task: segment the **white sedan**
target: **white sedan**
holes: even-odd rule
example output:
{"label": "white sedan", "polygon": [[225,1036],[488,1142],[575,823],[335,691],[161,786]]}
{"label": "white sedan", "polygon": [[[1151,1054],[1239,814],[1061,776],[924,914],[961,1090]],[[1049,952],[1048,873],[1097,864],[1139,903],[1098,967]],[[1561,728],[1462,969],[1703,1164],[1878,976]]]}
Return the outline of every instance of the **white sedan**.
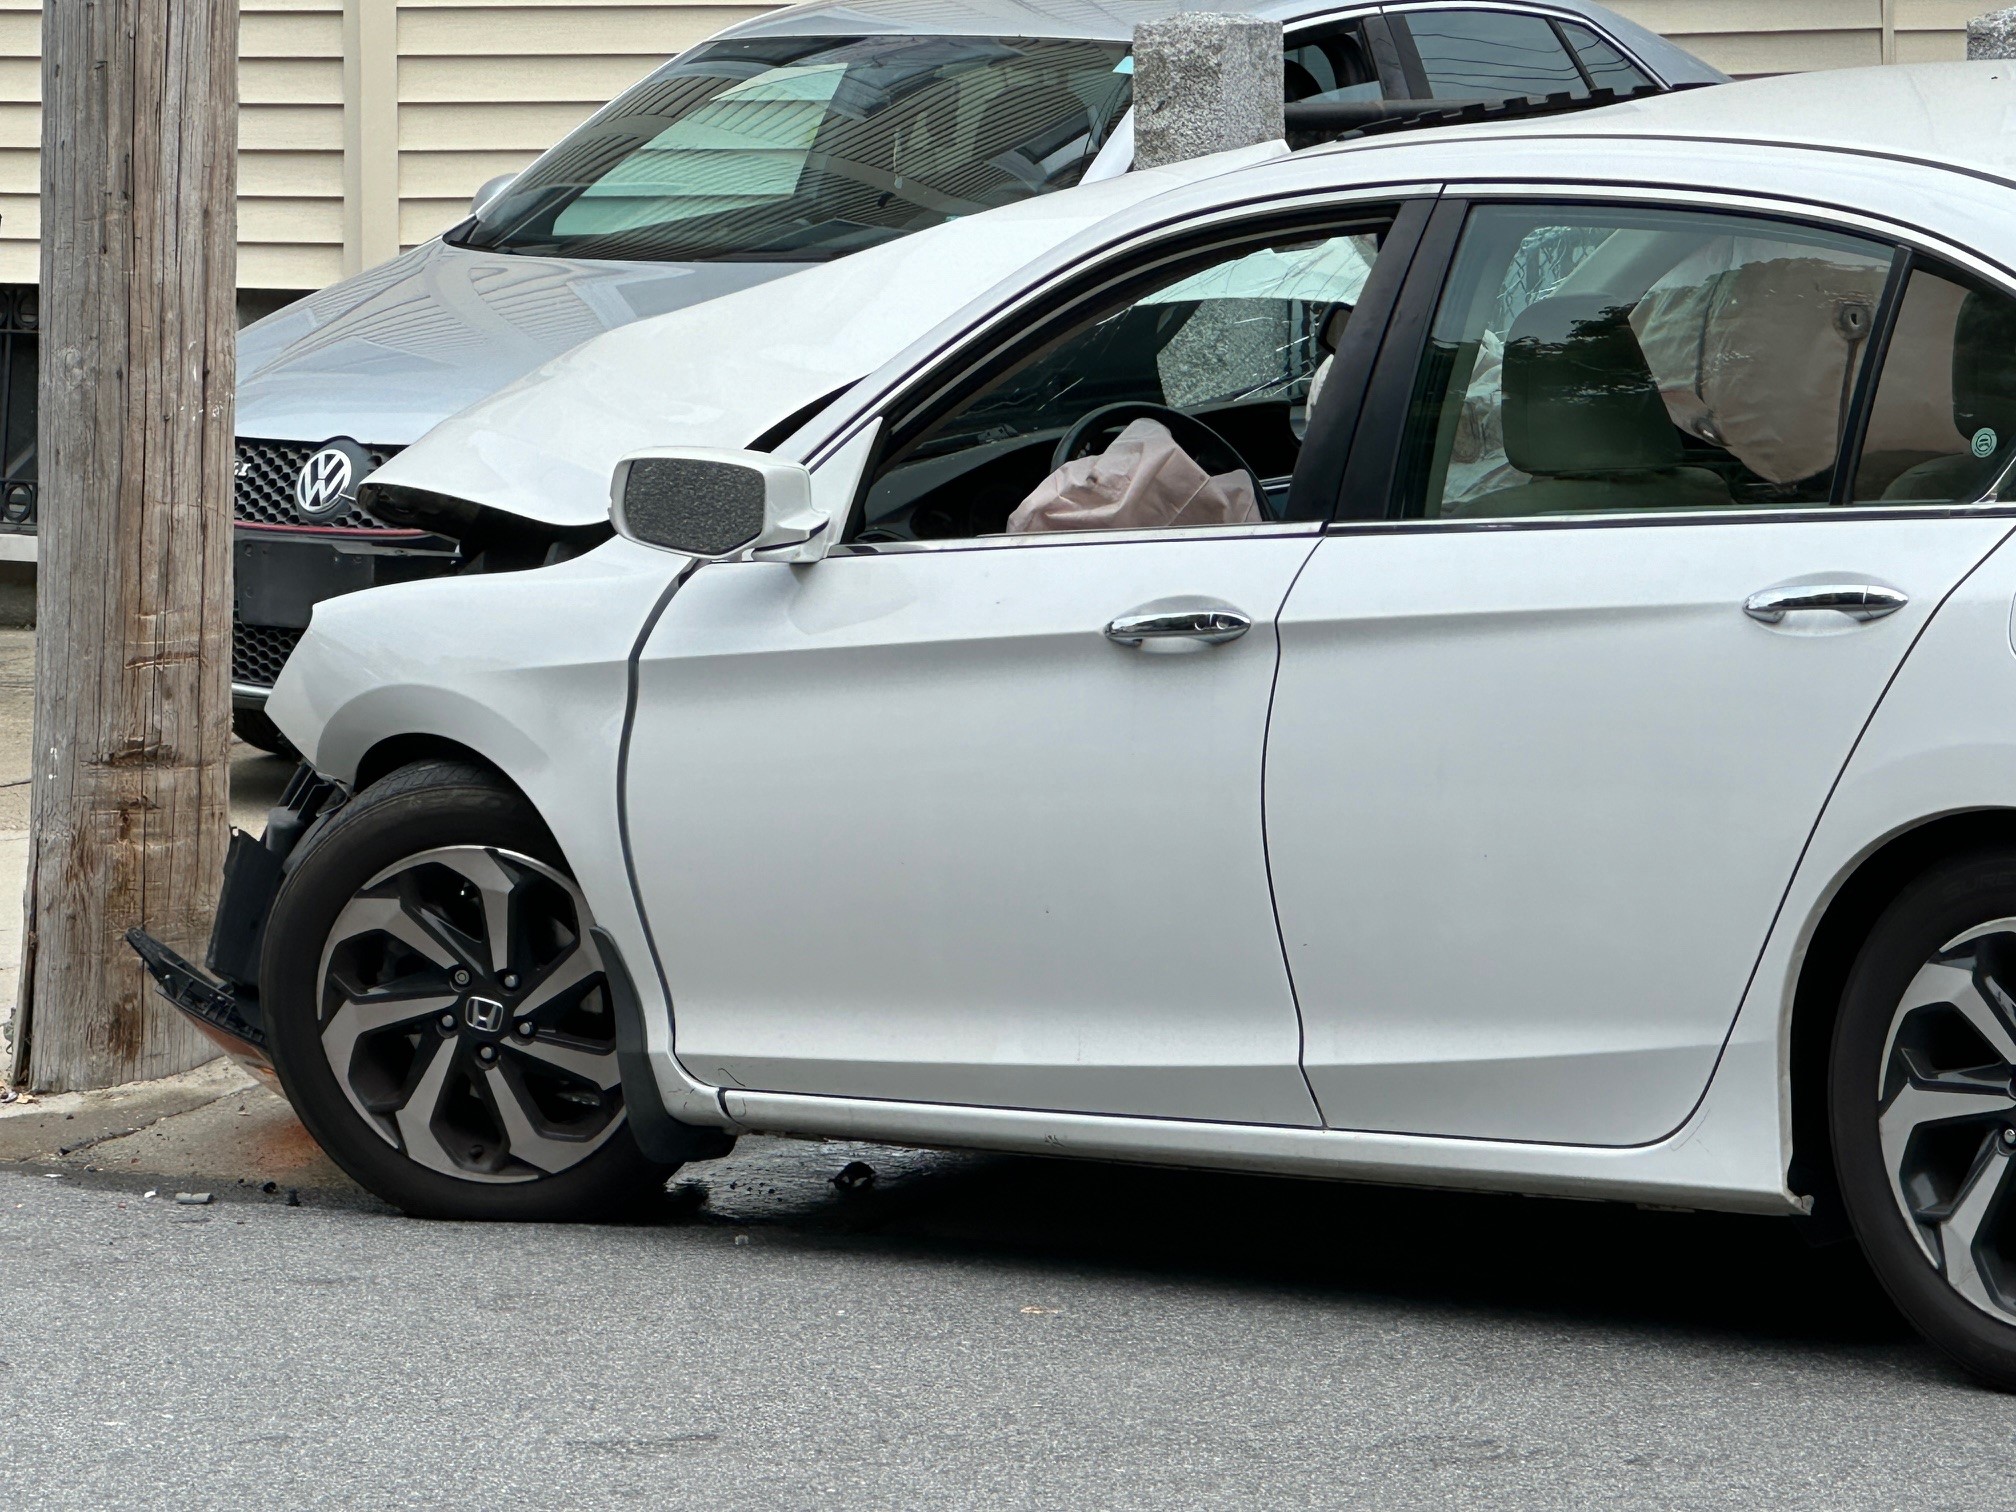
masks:
{"label": "white sedan", "polygon": [[2016,450],[2016,81],[1997,63],[1769,80],[1572,116],[1279,155],[1118,207],[998,283],[985,248],[1075,201],[981,217],[608,336],[441,428],[380,473],[378,506],[411,512],[585,507],[614,491],[618,536],[548,567],[395,586],[322,604],[270,707],[309,762],[261,848],[241,841],[216,959],[308,1127],[353,1176],[415,1214],[594,1216],[756,1130],[1847,1218],[1903,1311],[1974,1371],[2016,1386],[2016,563],[2004,490]]}

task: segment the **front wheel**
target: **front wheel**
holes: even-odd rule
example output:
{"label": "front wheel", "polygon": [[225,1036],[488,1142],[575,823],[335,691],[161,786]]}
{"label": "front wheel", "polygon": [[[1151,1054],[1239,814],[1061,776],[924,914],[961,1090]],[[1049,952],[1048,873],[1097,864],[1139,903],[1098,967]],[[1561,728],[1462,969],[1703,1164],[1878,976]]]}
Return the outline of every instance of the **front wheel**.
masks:
{"label": "front wheel", "polygon": [[262,1004],[281,1085],[309,1131],[345,1171],[374,1193],[413,1215],[481,1219],[607,1218],[662,1187],[673,1168],[645,1158],[628,1128],[618,1068],[614,1011],[587,904],[541,820],[524,798],[480,767],[432,762],[402,770],[367,789],[306,842],[273,907],[261,961]]}
{"label": "front wheel", "polygon": [[1872,930],[1849,978],[1831,1052],[1829,1112],[1843,1203],[1863,1250],[1892,1299],[1922,1333],[1966,1368],[2003,1389],[2016,1389],[2016,853],[1992,853],[1945,862],[1905,888]]}

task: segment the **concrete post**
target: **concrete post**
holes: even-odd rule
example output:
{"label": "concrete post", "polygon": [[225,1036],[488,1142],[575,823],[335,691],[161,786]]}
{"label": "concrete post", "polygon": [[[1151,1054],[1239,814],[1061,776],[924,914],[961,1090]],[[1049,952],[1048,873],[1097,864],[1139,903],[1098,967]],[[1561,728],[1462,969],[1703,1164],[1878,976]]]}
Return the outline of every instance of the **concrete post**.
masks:
{"label": "concrete post", "polygon": [[1283,108],[1283,35],[1280,23],[1242,14],[1188,12],[1137,25],[1134,34],[1134,166],[1148,168],[1279,139],[1285,135]]}
{"label": "concrete post", "polygon": [[1968,59],[2016,59],[2016,6],[1982,15],[1969,23],[1967,29],[1967,54]]}

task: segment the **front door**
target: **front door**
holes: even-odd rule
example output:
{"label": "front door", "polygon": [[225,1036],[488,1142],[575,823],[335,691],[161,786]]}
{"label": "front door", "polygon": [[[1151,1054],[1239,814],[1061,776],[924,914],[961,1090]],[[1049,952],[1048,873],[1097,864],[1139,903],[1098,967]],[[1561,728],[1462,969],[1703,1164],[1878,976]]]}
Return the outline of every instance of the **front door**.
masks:
{"label": "front door", "polygon": [[892,435],[837,554],[804,569],[752,562],[703,567],[674,596],[642,650],[625,785],[637,879],[671,992],[678,1057],[701,1080],[750,1090],[1306,1126],[1318,1117],[1300,1068],[1300,1028],[1276,929],[1261,821],[1262,762],[1277,659],[1275,617],[1322,527],[1297,515],[1290,487],[1315,383],[1362,293],[1385,223],[1377,219],[1187,254],[1143,280],[1108,282],[1046,327],[953,362],[952,399],[892,420]]}
{"label": "front door", "polygon": [[[1345,526],[1324,540],[1286,605],[1266,783],[1270,851],[1287,954],[1307,1029],[1306,1070],[1329,1127],[1614,1146],[1654,1141],[1682,1124],[1705,1087],[1806,838],[1883,689],[1946,594],[2007,533],[2006,519],[1955,517],[1950,505],[1980,496],[2008,458],[2016,398],[1955,389],[1951,375],[2006,367],[1954,361],[1974,332],[2001,339],[1954,278],[1920,265],[1898,300],[1890,246],[1755,218],[1685,212],[1500,205],[1471,211],[1425,352],[1401,354],[1415,374],[1392,485],[1406,518]],[[1881,387],[1866,353],[1888,343]]]}
{"label": "front door", "polygon": [[[1313,540],[1293,536],[840,556],[799,571],[762,562],[704,567],[678,592],[644,650],[627,778],[637,875],[671,990],[678,1056],[694,1075],[725,1086],[903,1100],[1308,1124],[1315,1113],[1297,1067],[1299,1032],[1270,908],[1259,809],[1261,747],[1275,663],[1274,614]],[[1117,617],[1196,602],[1247,616],[1253,627],[1235,641],[1122,644],[1103,632]]]}

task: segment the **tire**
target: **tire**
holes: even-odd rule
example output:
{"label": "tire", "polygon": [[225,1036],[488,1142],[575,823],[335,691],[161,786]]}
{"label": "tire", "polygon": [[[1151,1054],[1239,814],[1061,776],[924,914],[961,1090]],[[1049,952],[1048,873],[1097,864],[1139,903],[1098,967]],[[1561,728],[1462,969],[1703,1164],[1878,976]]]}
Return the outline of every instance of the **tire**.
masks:
{"label": "tire", "polygon": [[1829,1067],[1828,1111],[1843,1206],[1866,1257],[1891,1298],[1916,1328],[1966,1370],[2004,1391],[2016,1387],[2016,1070],[2016,852],[1982,852],[1939,864],[1905,887],[1876,923],[1852,968],[1835,1028]]}
{"label": "tire", "polygon": [[236,738],[264,752],[298,760],[299,752],[262,709],[239,708],[232,711],[232,730]]}
{"label": "tire", "polygon": [[[368,788],[304,841],[275,900],[261,956],[261,999],[276,1070],[294,1109],[322,1148],[359,1184],[412,1216],[484,1220],[578,1220],[621,1217],[660,1196],[675,1166],[648,1160],[631,1135],[615,1070],[613,1009],[588,930],[590,920],[553,839],[531,804],[493,774],[473,764],[432,762],[401,769]],[[508,941],[500,967],[487,947],[493,933]]]}

